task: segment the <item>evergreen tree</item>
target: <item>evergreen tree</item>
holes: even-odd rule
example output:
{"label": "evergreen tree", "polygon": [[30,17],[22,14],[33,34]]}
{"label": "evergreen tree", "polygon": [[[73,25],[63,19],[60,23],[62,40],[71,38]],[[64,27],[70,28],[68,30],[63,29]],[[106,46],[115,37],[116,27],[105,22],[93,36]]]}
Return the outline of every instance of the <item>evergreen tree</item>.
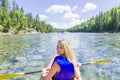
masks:
{"label": "evergreen tree", "polygon": [[116,8],[113,8],[110,10],[104,13],[100,12],[98,16],[95,17],[90,19],[90,20],[87,21],[82,23],[82,24],[75,26],[67,30],[69,31],[76,32],[76,31],[79,32],[120,32],[120,22],[119,24],[120,18],[120,6]]}
{"label": "evergreen tree", "polygon": [[32,17],[32,13],[25,14],[24,11],[24,9],[23,8],[19,8],[18,4],[14,1],[13,2],[13,7],[10,9],[8,0],[0,0],[0,31],[5,32],[10,32],[8,31],[12,32],[11,31],[14,33],[21,31],[27,32],[31,32],[31,31],[35,30],[39,32],[49,32],[56,31],[56,29],[54,29],[51,25],[47,24],[44,22],[40,21],[38,14],[35,19]]}

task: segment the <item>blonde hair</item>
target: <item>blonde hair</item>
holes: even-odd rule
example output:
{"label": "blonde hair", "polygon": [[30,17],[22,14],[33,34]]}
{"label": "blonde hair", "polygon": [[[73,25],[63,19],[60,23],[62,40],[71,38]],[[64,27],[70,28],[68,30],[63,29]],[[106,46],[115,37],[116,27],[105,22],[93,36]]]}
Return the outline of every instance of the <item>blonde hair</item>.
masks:
{"label": "blonde hair", "polygon": [[73,55],[72,49],[69,42],[67,40],[63,39],[64,40],[60,40],[57,42],[62,44],[64,49],[64,53],[65,57],[66,57],[75,65],[73,66],[77,66],[77,61],[74,54]]}

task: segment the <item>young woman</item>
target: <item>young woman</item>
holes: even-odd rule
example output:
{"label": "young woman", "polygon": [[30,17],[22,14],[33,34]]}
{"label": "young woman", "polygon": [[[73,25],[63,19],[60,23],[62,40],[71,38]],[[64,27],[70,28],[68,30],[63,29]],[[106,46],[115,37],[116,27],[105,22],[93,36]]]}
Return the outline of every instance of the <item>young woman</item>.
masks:
{"label": "young woman", "polygon": [[82,80],[80,74],[79,67],[80,69],[81,64],[78,64],[76,59],[74,55],[70,46],[69,42],[65,40],[59,40],[57,46],[57,48],[56,48],[58,56],[56,56],[53,62],[53,64],[50,70],[49,71],[45,69],[43,71],[43,75],[41,79],[42,80]]}

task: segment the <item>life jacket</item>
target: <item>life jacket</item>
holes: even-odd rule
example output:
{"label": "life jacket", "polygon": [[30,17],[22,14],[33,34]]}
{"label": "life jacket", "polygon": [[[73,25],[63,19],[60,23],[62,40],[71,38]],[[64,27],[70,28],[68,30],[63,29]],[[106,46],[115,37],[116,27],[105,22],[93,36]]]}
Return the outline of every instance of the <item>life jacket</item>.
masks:
{"label": "life jacket", "polygon": [[57,63],[60,67],[61,71],[60,69],[60,72],[57,72],[52,79],[53,80],[74,80],[74,75],[75,71],[74,73],[74,67],[73,63],[68,60],[65,56],[56,56],[53,63],[56,62],[57,62]]}

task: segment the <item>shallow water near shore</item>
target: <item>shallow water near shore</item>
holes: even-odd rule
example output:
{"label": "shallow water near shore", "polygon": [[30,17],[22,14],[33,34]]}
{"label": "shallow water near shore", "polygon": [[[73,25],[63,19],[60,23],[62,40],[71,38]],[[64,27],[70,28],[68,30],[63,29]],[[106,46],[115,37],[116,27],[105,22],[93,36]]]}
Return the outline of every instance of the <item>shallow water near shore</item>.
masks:
{"label": "shallow water near shore", "polygon": [[[65,39],[69,41],[73,50],[78,61],[82,63],[87,62],[105,59],[110,58],[114,59],[113,60],[112,62],[94,65],[85,65],[81,67],[81,75],[83,80],[119,80],[120,78],[119,76],[120,74],[120,33],[75,33],[45,33],[41,34],[37,33],[39,34],[34,34],[14,35],[8,35],[0,36],[0,65],[1,63],[0,69],[2,69],[0,72],[0,74],[14,73],[21,72],[27,72],[41,70],[41,69],[46,67],[50,60],[56,52],[56,45],[58,40],[61,39]],[[32,74],[19,77],[11,79],[9,80],[39,80],[41,73],[35,73],[37,74]]]}

